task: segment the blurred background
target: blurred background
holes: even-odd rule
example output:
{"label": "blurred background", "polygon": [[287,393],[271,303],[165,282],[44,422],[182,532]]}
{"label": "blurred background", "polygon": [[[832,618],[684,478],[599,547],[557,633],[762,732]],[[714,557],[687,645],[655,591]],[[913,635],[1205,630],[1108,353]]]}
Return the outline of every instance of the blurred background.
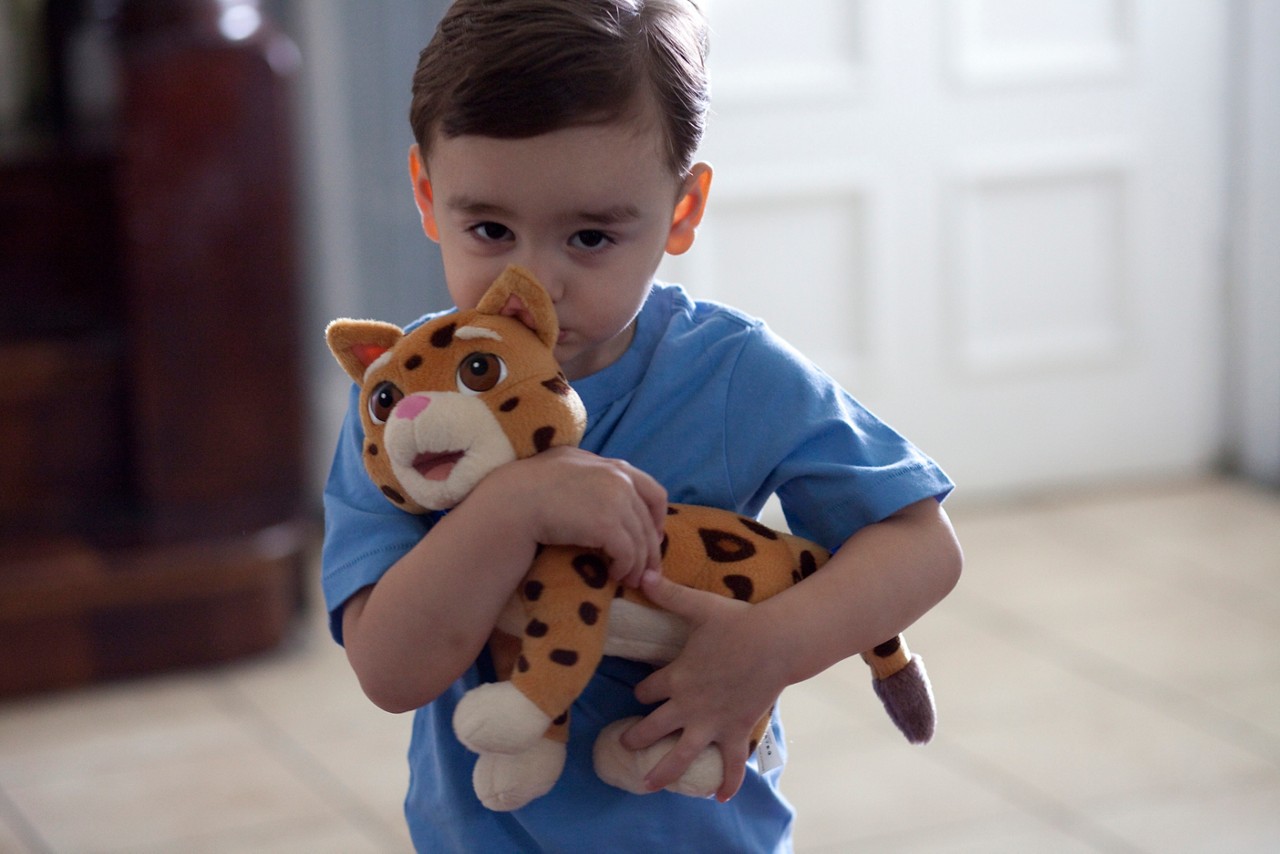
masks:
{"label": "blurred background", "polygon": [[[717,172],[697,246],[659,271],[697,295],[755,312],[945,466],[960,487],[949,505],[967,553],[967,576],[955,594],[909,633],[934,672],[944,728],[926,751],[908,751],[883,724],[854,661],[786,693],[791,761],[784,787],[799,809],[801,851],[1268,851],[1280,846],[1280,135],[1280,6],[1270,0],[711,0],[713,110],[702,154]],[[318,497],[349,386],[322,343],[323,324],[342,314],[404,322],[448,305],[436,247],[423,237],[406,176],[409,78],[445,0],[0,0],[0,521],[0,851],[402,851],[407,846],[400,818],[408,719],[381,714],[364,700],[327,632],[317,592]]]}

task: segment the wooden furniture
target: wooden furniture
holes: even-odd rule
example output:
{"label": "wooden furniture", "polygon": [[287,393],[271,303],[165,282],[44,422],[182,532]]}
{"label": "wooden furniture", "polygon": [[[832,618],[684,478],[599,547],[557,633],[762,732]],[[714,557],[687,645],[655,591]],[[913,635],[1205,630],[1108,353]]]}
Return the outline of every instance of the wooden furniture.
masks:
{"label": "wooden furniture", "polygon": [[249,0],[126,0],[110,23],[119,74],[118,101],[105,124],[88,126],[55,109],[44,133],[27,133],[0,146],[0,695],[67,686],[97,679],[219,661],[272,647],[280,641],[298,604],[302,567],[315,537],[302,500],[304,396],[300,365],[288,79],[298,54]]}

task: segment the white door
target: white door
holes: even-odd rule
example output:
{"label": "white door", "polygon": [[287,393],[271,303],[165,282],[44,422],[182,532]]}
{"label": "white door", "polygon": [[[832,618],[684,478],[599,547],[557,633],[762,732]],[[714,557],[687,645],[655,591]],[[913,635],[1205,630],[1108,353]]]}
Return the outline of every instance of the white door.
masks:
{"label": "white door", "polygon": [[713,113],[702,155],[717,168],[710,209],[694,250],[662,270],[701,297],[723,300],[760,315],[876,412],[935,456],[969,495],[1138,475],[1179,473],[1206,467],[1222,445],[1222,256],[1228,3],[1205,0],[712,0]]}

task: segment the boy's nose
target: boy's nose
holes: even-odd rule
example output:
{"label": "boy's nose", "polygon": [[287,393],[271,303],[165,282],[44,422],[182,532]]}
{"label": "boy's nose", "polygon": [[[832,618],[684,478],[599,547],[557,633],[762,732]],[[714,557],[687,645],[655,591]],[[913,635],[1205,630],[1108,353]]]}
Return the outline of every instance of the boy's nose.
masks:
{"label": "boy's nose", "polygon": [[551,253],[542,253],[530,250],[525,256],[516,262],[530,272],[545,289],[553,302],[558,302],[563,295],[564,289],[563,275],[554,261],[547,256]]}

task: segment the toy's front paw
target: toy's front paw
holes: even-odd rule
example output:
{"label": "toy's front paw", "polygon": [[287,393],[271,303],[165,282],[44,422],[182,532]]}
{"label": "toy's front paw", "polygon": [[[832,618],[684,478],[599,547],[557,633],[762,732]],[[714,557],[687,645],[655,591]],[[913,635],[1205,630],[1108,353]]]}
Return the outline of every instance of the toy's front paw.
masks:
{"label": "toy's front paw", "polygon": [[478,753],[518,754],[527,750],[540,741],[552,720],[510,682],[483,684],[467,692],[456,706],[453,722],[456,735],[467,748]]}
{"label": "toy's front paw", "polygon": [[[645,777],[674,746],[679,738],[669,736],[640,751],[630,751],[620,741],[622,734],[640,718],[634,717],[614,722],[602,729],[594,745],[593,756],[596,773],[605,783],[635,794],[648,794],[652,791],[645,785]],[[694,797],[709,797],[718,791],[723,781],[723,760],[718,748],[712,746],[703,750],[678,781],[668,786],[665,790]]]}
{"label": "toy's front paw", "polygon": [[486,753],[479,757],[473,773],[473,787],[483,805],[493,811],[509,811],[520,808],[548,792],[559,778],[565,761],[566,749],[564,744],[540,738],[528,751],[512,755]]}

